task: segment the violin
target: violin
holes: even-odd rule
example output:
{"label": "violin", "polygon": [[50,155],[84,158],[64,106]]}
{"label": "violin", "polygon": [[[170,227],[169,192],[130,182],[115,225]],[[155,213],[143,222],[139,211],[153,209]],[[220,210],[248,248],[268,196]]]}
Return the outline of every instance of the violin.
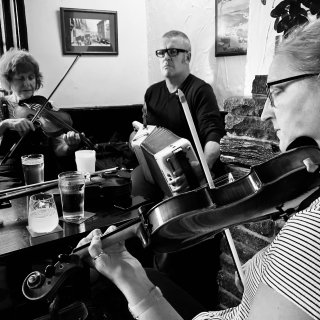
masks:
{"label": "violin", "polygon": [[[167,199],[155,205],[150,204],[139,207],[139,216],[123,224],[115,230],[101,237],[103,248],[132,237],[139,237],[144,247],[150,246],[155,252],[173,252],[185,249],[211,238],[216,234],[231,226],[295,212],[306,208],[314,198],[314,190],[320,186],[319,166],[320,162],[320,148],[313,146],[307,146],[293,149],[277,156],[260,165],[253,166],[248,174],[228,184],[211,189],[206,185],[196,189]],[[53,297],[68,278],[84,267],[81,258],[88,256],[89,243],[74,249],[71,254],[61,257],[55,265],[50,267],[50,273],[45,274],[35,271],[28,275],[22,284],[22,291],[26,298],[33,300]]]}
{"label": "violin", "polygon": [[[19,104],[23,108],[27,106],[28,110],[19,108],[18,109],[15,114],[16,118],[23,117],[29,119],[33,123],[38,123],[44,130],[47,135],[53,135],[57,136],[61,134],[66,130],[75,132],[79,134],[82,141],[90,148],[96,150],[95,145],[81,133],[76,130],[71,126],[72,122],[71,118],[68,114],[61,111],[57,114],[58,111],[53,112],[53,108],[49,102],[50,99],[62,82],[81,55],[82,54],[78,54],[69,68],[47,99],[41,96],[36,96],[29,99],[24,100]],[[26,136],[26,134],[21,137],[19,141],[13,145],[7,154],[5,155],[0,164],[1,165],[5,164],[7,160],[11,157],[15,151],[22,142]],[[102,166],[98,164],[98,168],[102,169]]]}
{"label": "violin", "polygon": [[58,109],[52,106],[52,105],[44,96],[36,95],[26,99],[19,101],[19,105],[15,108],[14,113],[15,118],[25,118],[31,121],[35,115],[38,110],[44,105],[46,106],[43,109],[40,114],[34,122],[35,125],[40,127],[47,136],[51,137],[55,137],[60,135],[67,130],[71,130],[70,129],[72,125],[72,120],[69,114]]}

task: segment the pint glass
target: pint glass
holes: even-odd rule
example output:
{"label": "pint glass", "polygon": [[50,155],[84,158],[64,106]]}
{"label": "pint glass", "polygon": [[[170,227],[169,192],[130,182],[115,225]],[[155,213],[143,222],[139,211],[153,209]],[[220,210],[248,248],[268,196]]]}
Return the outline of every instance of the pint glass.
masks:
{"label": "pint glass", "polygon": [[63,212],[63,218],[67,221],[76,221],[82,219],[84,216],[84,196],[85,180],[85,176],[83,172],[75,171],[66,171],[68,172],[63,172],[58,175],[58,180]]}
{"label": "pint glass", "polygon": [[44,182],[44,156],[41,154],[32,154],[28,155],[25,155],[21,157],[22,166],[24,177],[25,183],[26,185]]}

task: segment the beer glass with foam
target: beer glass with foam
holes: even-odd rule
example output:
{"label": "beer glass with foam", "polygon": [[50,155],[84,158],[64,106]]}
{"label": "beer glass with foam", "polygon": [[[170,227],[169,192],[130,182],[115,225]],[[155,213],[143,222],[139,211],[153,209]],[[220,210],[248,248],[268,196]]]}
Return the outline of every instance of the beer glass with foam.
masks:
{"label": "beer glass with foam", "polygon": [[64,220],[72,222],[73,221],[78,221],[84,217],[84,201],[85,179],[85,173],[78,171],[66,171],[68,172],[63,172],[58,175],[58,181],[61,199]]}
{"label": "beer glass with foam", "polygon": [[22,166],[24,177],[25,183],[26,185],[44,182],[44,158],[43,154],[32,154],[28,155],[25,155],[21,157]]}

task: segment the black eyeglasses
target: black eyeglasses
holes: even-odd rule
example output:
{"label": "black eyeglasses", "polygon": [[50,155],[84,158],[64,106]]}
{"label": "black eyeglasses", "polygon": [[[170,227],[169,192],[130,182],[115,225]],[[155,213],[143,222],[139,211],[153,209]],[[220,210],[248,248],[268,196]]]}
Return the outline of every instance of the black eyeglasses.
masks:
{"label": "black eyeglasses", "polygon": [[275,107],[274,101],[272,95],[270,91],[270,87],[274,85],[287,82],[296,80],[310,77],[317,76],[320,74],[318,73],[313,73],[309,74],[303,74],[279,80],[271,82],[266,83],[266,90],[267,96],[271,103],[271,107]]}
{"label": "black eyeglasses", "polygon": [[169,48],[165,49],[160,49],[155,51],[157,57],[163,58],[165,55],[166,52],[170,57],[174,57],[178,55],[181,52],[188,52],[188,50],[182,49],[172,48]]}

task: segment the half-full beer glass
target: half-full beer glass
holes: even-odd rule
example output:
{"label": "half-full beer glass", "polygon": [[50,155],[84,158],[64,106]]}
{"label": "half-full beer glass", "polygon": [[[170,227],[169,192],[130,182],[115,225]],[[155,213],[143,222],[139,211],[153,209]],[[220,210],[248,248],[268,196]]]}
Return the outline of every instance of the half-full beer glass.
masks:
{"label": "half-full beer glass", "polygon": [[82,219],[84,216],[84,199],[85,179],[85,175],[83,172],[75,171],[66,171],[68,172],[63,172],[58,175],[59,187],[61,198],[63,214],[63,218],[67,221],[76,221]]}
{"label": "half-full beer glass", "polygon": [[26,185],[44,182],[44,158],[43,154],[32,154],[28,155],[25,155],[21,157],[22,166],[24,177],[25,183]]}

